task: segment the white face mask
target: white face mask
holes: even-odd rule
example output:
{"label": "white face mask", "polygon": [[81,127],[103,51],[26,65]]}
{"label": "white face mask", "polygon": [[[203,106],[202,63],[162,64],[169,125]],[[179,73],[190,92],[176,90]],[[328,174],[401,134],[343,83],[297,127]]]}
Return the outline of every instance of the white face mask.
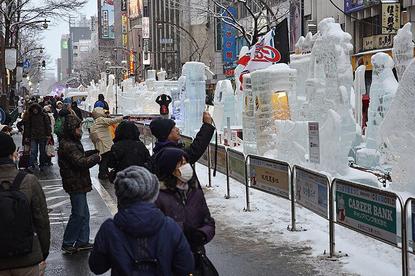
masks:
{"label": "white face mask", "polygon": [[180,180],[185,183],[189,181],[193,176],[193,169],[189,163],[186,164],[182,166],[178,169],[181,175],[177,177]]}

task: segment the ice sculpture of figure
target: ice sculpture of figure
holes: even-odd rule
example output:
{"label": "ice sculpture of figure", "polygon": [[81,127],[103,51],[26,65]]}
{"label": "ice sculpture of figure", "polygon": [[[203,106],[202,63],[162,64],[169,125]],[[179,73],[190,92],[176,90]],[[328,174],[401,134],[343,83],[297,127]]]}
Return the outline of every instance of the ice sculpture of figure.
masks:
{"label": "ice sculpture of figure", "polygon": [[276,64],[265,69],[255,71],[251,73],[251,80],[253,93],[255,96],[255,118],[256,126],[257,148],[259,154],[262,155],[275,146],[275,141],[273,141],[272,136],[276,131],[274,121],[280,119],[290,119],[290,114],[287,97],[288,94],[295,89],[296,70],[290,68],[285,64]]}
{"label": "ice sculpture of figure", "polygon": [[[353,74],[350,59],[350,53],[353,48],[350,34],[344,32],[341,28],[339,24],[335,22],[333,18],[326,18],[319,23],[318,28],[318,32],[315,36],[314,43],[311,54],[310,69],[309,77],[306,81],[306,94],[307,100],[300,111],[300,118],[306,121],[314,121],[319,122],[321,129],[327,120],[332,120],[335,116],[331,113],[336,112],[340,117],[339,126],[339,137],[329,134],[325,135],[321,132],[320,140],[321,144],[326,146],[321,147],[321,163],[320,166],[322,170],[342,174],[347,170],[348,164],[348,155],[353,143],[357,136],[358,128],[354,120],[349,97],[353,82]],[[336,161],[334,162],[326,162],[323,158],[326,157]],[[336,144],[336,147],[327,147],[328,144]]]}
{"label": "ice sculpture of figure", "polygon": [[377,140],[379,128],[385,116],[396,93],[398,87],[398,83],[395,78],[392,70],[394,65],[392,58],[388,54],[382,53],[378,53],[372,56],[371,61],[373,66],[372,77],[372,82],[370,90],[370,101],[368,113],[368,119],[366,133],[366,147],[369,149],[377,149],[378,147]]}
{"label": "ice sculpture of figure", "polygon": [[227,127],[227,119],[229,116],[230,120],[231,126],[234,126],[236,122],[236,117],[235,106],[236,102],[233,88],[230,80],[221,80],[223,81],[218,81],[215,92],[214,103],[215,109],[214,107],[214,112],[213,117],[217,125],[216,126],[219,131],[223,131],[223,129]]}
{"label": "ice sculpture of figure", "polygon": [[157,77],[158,81],[165,81],[166,79],[166,73],[167,75],[166,70],[165,72],[162,68],[160,71],[160,72],[157,73]]}
{"label": "ice sculpture of figure", "polygon": [[205,76],[206,67],[204,63],[196,62],[187,62],[183,67],[183,73],[186,77],[186,98],[184,104],[186,111],[184,135],[185,134],[189,136],[194,136],[200,128],[202,124],[202,119],[203,113],[205,109],[206,93],[206,74]]}
{"label": "ice sculpture of figure", "polygon": [[379,129],[380,136],[382,160],[392,166],[392,178],[393,182],[391,186],[394,190],[415,193],[415,186],[413,180],[413,173],[415,165],[415,119],[415,64],[414,58],[405,71],[401,80],[395,97]]}
{"label": "ice sculpture of figure", "polygon": [[243,77],[243,103],[244,103],[242,116],[243,146],[243,150],[245,154],[257,154],[256,134],[255,113],[255,98],[253,94],[251,82],[251,75],[246,73]]}
{"label": "ice sculpture of figure", "polygon": [[360,127],[362,127],[362,97],[365,93],[366,95],[365,74],[366,67],[365,65],[361,65],[356,69],[355,74],[355,78],[353,86],[354,88],[354,110],[355,120]]}
{"label": "ice sculpture of figure", "polygon": [[396,70],[397,72],[398,80],[401,80],[405,70],[413,58],[414,54],[413,53],[413,48],[414,48],[412,40],[411,23],[406,23],[402,28],[398,30],[397,34],[394,38],[394,40],[392,52]]}

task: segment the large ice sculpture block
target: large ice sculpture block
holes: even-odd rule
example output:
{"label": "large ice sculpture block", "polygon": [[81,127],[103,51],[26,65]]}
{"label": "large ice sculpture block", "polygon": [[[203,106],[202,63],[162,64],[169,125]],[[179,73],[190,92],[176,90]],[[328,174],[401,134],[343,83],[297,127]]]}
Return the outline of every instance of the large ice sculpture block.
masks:
{"label": "large ice sculpture block", "polygon": [[413,59],[405,71],[401,80],[395,97],[381,125],[379,130],[380,136],[382,160],[387,165],[392,166],[392,178],[393,182],[391,186],[393,190],[415,193],[414,177],[415,159],[415,107],[415,63]]}
{"label": "large ice sculpture block", "polygon": [[402,28],[398,30],[397,34],[394,38],[394,40],[392,52],[396,70],[398,78],[400,81],[407,67],[413,58],[414,54],[413,51],[414,47],[413,42],[413,38],[411,30],[411,23],[406,23]]}
{"label": "large ice sculpture block", "polygon": [[243,150],[245,154],[257,154],[256,128],[255,119],[255,97],[253,94],[251,80],[251,75],[246,73],[243,77],[243,93],[244,103],[242,116],[243,146]]}
{"label": "large ice sculpture block", "polygon": [[289,109],[282,110],[276,99],[284,93],[286,97],[295,87],[296,70],[290,68],[285,64],[276,64],[265,69],[252,72],[251,75],[252,89],[255,96],[255,106],[256,104],[255,114],[257,145],[258,153],[262,155],[269,150],[274,147],[274,143],[272,136],[275,132],[275,127],[274,120],[283,118],[288,119],[289,117]]}
{"label": "large ice sculpture block", "polygon": [[372,149],[377,149],[379,145],[377,144],[379,127],[389,109],[391,103],[396,93],[398,87],[398,83],[395,78],[392,70],[394,64],[392,59],[388,54],[382,53],[376,53],[371,60],[373,65],[372,78],[372,82],[370,92],[370,101],[368,113],[368,119],[366,133],[367,148]]}
{"label": "large ice sculpture block", "polygon": [[[222,132],[224,128],[227,124],[227,119],[229,116],[231,126],[234,126],[236,122],[236,100],[233,89],[232,84],[229,80],[223,80],[218,82],[216,87],[214,101],[215,108],[214,113],[218,110],[223,110],[223,115],[221,119],[214,115],[217,119],[215,121],[217,124],[217,129]],[[217,121],[218,118],[221,122]]]}

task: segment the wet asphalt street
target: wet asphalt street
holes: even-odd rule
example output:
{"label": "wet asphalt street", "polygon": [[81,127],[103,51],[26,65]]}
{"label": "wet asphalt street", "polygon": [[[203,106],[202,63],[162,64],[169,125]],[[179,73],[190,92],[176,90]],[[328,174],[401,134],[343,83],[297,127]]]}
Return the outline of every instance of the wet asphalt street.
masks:
{"label": "wet asphalt street", "polygon": [[[223,221],[217,220],[217,227],[215,239],[207,247],[207,254],[219,271],[220,275],[250,276],[255,275],[319,275],[317,271],[310,263],[305,261],[309,256],[309,248],[278,247],[261,240],[252,241],[242,238],[250,233],[234,229]],[[54,165],[42,172],[36,172],[46,195],[48,206],[51,209],[49,215],[51,223],[52,239],[50,254],[47,260],[46,275],[73,276],[93,275],[88,269],[88,253],[84,252],[69,256],[61,253],[61,245],[64,229],[70,213],[70,203],[69,198],[62,188],[57,160],[53,159]],[[106,181],[100,182],[97,178],[97,167],[91,169],[94,190],[87,194],[91,217],[90,224],[92,241],[101,223],[111,216],[116,212],[116,202],[114,189],[112,184]],[[91,149],[92,146],[88,138],[84,136],[83,143],[86,149]]]}

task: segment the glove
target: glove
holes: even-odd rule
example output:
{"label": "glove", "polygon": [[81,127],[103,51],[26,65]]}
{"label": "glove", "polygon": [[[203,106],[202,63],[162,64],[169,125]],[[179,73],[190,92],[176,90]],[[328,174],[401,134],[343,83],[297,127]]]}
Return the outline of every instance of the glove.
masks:
{"label": "glove", "polygon": [[191,245],[198,246],[203,246],[206,242],[207,239],[205,234],[201,231],[193,227],[185,225],[184,228],[184,233],[188,241]]}

